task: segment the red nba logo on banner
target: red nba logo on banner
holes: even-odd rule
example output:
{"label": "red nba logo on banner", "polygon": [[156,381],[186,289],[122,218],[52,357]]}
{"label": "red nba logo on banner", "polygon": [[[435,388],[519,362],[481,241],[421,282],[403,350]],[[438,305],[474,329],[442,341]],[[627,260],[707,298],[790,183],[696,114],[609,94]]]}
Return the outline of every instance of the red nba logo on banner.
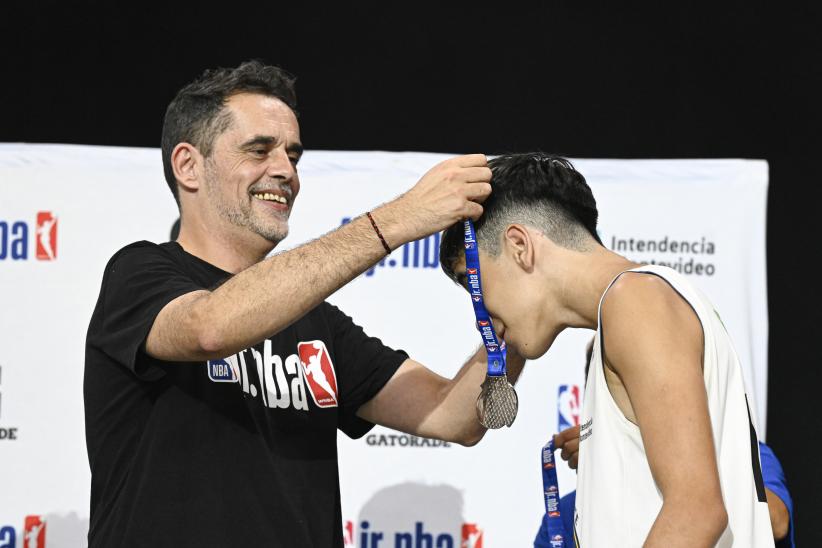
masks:
{"label": "red nba logo on banner", "polygon": [[41,516],[27,516],[24,523],[23,542],[23,548],[45,548],[46,524]]}
{"label": "red nba logo on banner", "polygon": [[471,523],[464,523],[462,526],[462,538],[460,548],[482,548],[483,544],[483,531],[476,526],[478,525]]}
{"label": "red nba logo on banner", "polygon": [[336,374],[327,349],[323,341],[298,342],[298,354],[304,370],[309,390],[315,403],[319,407],[336,407],[338,403],[338,396]]}
{"label": "red nba logo on banner", "polygon": [[57,255],[57,218],[50,212],[42,211],[37,213],[36,230],[36,258],[39,260],[51,261],[56,259]]}

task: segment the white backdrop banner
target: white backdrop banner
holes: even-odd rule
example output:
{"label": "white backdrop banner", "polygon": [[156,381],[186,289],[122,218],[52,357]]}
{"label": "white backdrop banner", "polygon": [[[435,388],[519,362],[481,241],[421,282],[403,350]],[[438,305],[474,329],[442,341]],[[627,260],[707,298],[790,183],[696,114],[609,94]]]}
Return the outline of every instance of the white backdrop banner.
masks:
{"label": "white backdrop banner", "polygon": [[[166,241],[178,211],[163,179],[159,150],[84,146],[0,144],[0,505],[0,548],[74,548],[85,545],[90,477],[84,438],[82,387],[85,334],[106,262],[117,249],[135,240]],[[339,437],[341,487],[345,543],[360,548],[488,548],[530,545],[543,514],[539,451],[552,433],[578,422],[582,393],[585,346],[593,332],[575,329],[562,334],[546,356],[527,365],[519,383],[520,414],[512,428],[491,432],[473,449],[411,436],[379,427],[360,440]],[[767,316],[765,254],[765,222],[768,166],[763,160],[578,160],[574,163],[591,184],[601,212],[600,233],[606,246],[634,260],[668,265],[686,275],[714,301],[731,333],[741,359],[760,434],[764,438],[767,385]],[[330,298],[372,334],[443,375],[451,377],[479,344],[468,295],[441,274],[438,259],[439,235],[405,245]],[[446,156],[435,153],[308,152],[300,164],[302,187],[283,250],[320,235],[411,187],[423,173]],[[562,464],[558,470],[562,494],[574,489],[575,475]]]}

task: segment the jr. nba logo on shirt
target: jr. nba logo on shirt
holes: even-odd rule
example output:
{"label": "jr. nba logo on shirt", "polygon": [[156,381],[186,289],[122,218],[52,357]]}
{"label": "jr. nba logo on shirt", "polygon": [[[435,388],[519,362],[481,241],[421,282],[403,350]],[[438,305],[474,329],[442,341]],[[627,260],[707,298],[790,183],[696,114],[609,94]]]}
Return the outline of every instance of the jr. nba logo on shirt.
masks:
{"label": "jr. nba logo on shirt", "polygon": [[335,370],[326,347],[323,341],[315,340],[316,341],[302,342],[298,343],[298,353],[312,398],[317,406],[323,408],[338,406],[338,394]]}
{"label": "jr. nba logo on shirt", "polygon": [[580,390],[578,385],[560,385],[558,391],[558,432],[579,424],[580,418]]}

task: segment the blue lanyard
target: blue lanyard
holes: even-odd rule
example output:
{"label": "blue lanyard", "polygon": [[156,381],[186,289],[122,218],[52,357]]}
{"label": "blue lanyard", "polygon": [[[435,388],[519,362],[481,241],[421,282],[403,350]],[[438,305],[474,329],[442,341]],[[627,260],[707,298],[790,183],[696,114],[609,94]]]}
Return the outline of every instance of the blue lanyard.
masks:
{"label": "blue lanyard", "polygon": [[506,376],[506,351],[504,341],[500,343],[484,303],[481,286],[478,245],[475,230],[471,219],[464,221],[464,234],[467,284],[472,301],[476,319],[476,325],[481,334],[487,353],[488,364],[487,375],[493,377]]}
{"label": "blue lanyard", "polygon": [[547,519],[547,530],[551,548],[565,548],[566,544],[565,540],[566,532],[564,528],[560,514],[560,508],[559,504],[560,498],[556,468],[556,464],[554,458],[554,443],[552,438],[541,450],[541,458],[543,485],[545,504]]}

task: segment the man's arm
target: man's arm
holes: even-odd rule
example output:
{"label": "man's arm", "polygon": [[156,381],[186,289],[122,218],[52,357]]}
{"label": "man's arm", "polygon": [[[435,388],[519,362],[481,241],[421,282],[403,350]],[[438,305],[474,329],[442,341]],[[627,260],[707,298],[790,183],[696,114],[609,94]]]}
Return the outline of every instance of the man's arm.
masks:
{"label": "man's arm", "polygon": [[760,440],[759,444],[760,462],[773,534],[775,542],[786,539],[791,531],[791,516],[793,504],[781,464],[772,449]]}
{"label": "man's arm", "polygon": [[699,319],[689,305],[664,281],[656,276],[630,273],[622,276],[609,291],[603,303],[602,324],[607,365],[615,371],[625,387],[639,427],[652,475],[662,494],[663,504],[646,540],[646,547],[714,546],[727,524],[727,516],[722,497],[702,368],[703,334]]}
{"label": "man's arm", "polygon": [[[466,362],[454,378],[449,380],[436,374],[421,364],[411,359],[406,360],[376,396],[360,407],[357,414],[364,419],[377,424],[423,437],[440,439],[468,446],[476,445],[487,431],[479,422],[476,413],[476,401],[487,370],[487,354],[483,346]],[[508,378],[512,384],[519,378],[525,360],[509,349],[507,363]]]}
{"label": "man's arm", "polygon": [[770,520],[775,541],[783,540],[788,534],[790,527],[790,514],[785,504],[778,495],[766,487],[765,490],[769,513]]}
{"label": "man's arm", "polygon": [[[366,270],[383,257],[385,252],[368,219],[361,217],[324,236],[290,251],[275,255],[237,274],[214,291],[196,291],[176,298],[162,309],[155,320],[146,341],[146,350],[149,355],[165,361],[194,361],[228,356],[275,334],[301,317],[338,289]],[[446,228],[464,218],[477,218],[482,212],[481,202],[490,194],[490,172],[484,155],[468,155],[447,160],[434,167],[406,194],[374,210],[372,214],[389,244],[395,247]]]}

